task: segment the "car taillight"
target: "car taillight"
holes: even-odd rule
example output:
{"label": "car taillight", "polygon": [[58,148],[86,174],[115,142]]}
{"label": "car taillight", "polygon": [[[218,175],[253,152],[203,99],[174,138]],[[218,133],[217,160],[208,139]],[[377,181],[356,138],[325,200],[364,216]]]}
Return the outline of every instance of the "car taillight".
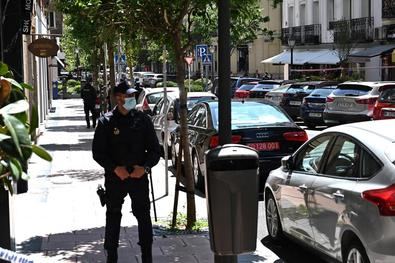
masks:
{"label": "car taillight", "polygon": [[147,99],[144,99],[142,107],[142,110],[145,111],[150,110],[150,109]]}
{"label": "car taillight", "polygon": [[378,101],[377,100],[374,106],[373,113],[373,119],[378,120],[376,119],[381,119],[382,115],[382,108],[391,106],[391,103],[382,102]]}
{"label": "car taillight", "polygon": [[[210,148],[214,148],[218,146],[219,144],[219,139],[218,135],[213,135],[210,140]],[[240,143],[242,137],[239,135],[232,135],[231,139],[231,143],[236,144]]]}
{"label": "car taillight", "polygon": [[293,141],[304,142],[308,140],[308,137],[306,132],[304,131],[295,131],[293,132],[287,132],[283,134],[283,137],[288,141]]}
{"label": "car taillight", "polygon": [[362,197],[367,200],[371,202],[377,206],[379,210],[380,215],[385,216],[395,216],[395,185],[394,185],[389,186],[389,187],[381,189],[377,189],[365,191],[362,193]]}
{"label": "car taillight", "polygon": [[359,99],[355,99],[355,102],[359,104],[367,104],[371,105],[375,104],[375,103],[377,100],[377,98],[373,97],[369,98]]}
{"label": "car taillight", "polygon": [[334,100],[334,98],[329,96],[327,97],[326,98],[326,102],[333,102]]}

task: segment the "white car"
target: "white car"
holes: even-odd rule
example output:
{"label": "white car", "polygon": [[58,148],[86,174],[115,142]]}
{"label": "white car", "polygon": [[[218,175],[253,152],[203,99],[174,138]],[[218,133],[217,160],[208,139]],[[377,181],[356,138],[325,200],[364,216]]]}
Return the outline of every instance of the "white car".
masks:
{"label": "white car", "polygon": [[[136,108],[137,110],[145,112],[149,114],[151,114],[156,104],[164,95],[164,88],[144,88],[137,99],[137,103]],[[180,89],[178,87],[174,87],[172,88],[167,88],[167,92],[172,92],[177,91]]]}

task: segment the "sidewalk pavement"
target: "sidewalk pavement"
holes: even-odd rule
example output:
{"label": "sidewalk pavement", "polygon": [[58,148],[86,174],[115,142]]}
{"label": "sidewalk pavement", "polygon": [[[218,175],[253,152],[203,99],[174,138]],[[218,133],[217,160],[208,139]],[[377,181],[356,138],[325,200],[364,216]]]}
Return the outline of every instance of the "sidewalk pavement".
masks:
{"label": "sidewalk pavement", "polygon": [[[29,163],[29,193],[14,196],[14,217],[17,248],[18,253],[28,256],[36,262],[105,262],[105,256],[103,250],[103,242],[105,219],[105,208],[101,207],[96,192],[97,184],[104,184],[103,175],[103,169],[92,159],[91,148],[91,142],[94,130],[86,127],[81,99],[71,99],[67,100],[54,100],[53,105],[55,111],[49,114],[38,143],[50,152],[54,160],[50,163],[33,156]],[[154,228],[153,258],[156,263],[180,262],[185,263],[209,263],[214,262],[214,256],[210,248],[208,232],[196,234],[172,235]],[[140,262],[137,229],[137,222],[130,210],[130,199],[126,197],[122,213],[123,213],[119,252],[119,262]],[[164,159],[153,170],[153,179],[156,202],[157,218],[162,221],[169,219],[173,208],[175,179],[170,172],[167,183],[164,174]],[[238,255],[238,262],[273,262],[278,259],[273,253],[257,241],[257,250],[253,253]],[[197,218],[207,219],[207,210],[204,198],[196,196]],[[186,213],[186,203],[185,194],[180,193],[179,206],[178,212]],[[169,188],[166,194],[166,184]],[[153,208],[151,214],[153,218]]]}

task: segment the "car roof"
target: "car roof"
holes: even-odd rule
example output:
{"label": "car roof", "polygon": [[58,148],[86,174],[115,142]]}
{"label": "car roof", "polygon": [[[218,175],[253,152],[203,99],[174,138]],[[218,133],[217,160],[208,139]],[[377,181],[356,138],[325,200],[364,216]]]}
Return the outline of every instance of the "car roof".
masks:
{"label": "car roof", "polygon": [[378,81],[374,82],[362,81],[348,81],[338,84],[338,86],[347,85],[362,85],[374,87],[379,87],[387,85],[395,85],[395,82],[393,81]]}
{"label": "car roof", "polygon": [[343,131],[349,133],[350,129],[356,129],[365,131],[370,133],[375,134],[380,137],[384,138],[389,141],[395,143],[395,119],[389,119],[391,120],[386,120],[368,121],[352,123],[348,124],[340,125],[326,129],[325,131]]}
{"label": "car roof", "polygon": [[[202,97],[212,97],[214,98],[218,97],[214,94],[210,92],[188,92],[187,94],[187,98]],[[169,97],[176,98],[180,97],[179,96],[179,92],[177,89],[177,91],[169,93]]]}
{"label": "car roof", "polygon": [[[160,88],[146,88],[145,91],[146,94],[150,94],[164,92],[164,88],[158,87]],[[179,91],[179,88],[177,87],[168,87],[167,90],[169,92]]]}

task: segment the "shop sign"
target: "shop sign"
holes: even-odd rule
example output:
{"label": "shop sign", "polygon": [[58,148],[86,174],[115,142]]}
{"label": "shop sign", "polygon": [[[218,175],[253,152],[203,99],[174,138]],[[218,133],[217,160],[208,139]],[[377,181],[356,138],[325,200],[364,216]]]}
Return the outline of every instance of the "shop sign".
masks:
{"label": "shop sign", "polygon": [[45,57],[56,56],[59,49],[58,45],[56,44],[55,40],[53,40],[45,38],[40,38],[36,40],[35,40],[30,44],[28,46],[29,51],[31,52],[36,56],[41,57]]}

